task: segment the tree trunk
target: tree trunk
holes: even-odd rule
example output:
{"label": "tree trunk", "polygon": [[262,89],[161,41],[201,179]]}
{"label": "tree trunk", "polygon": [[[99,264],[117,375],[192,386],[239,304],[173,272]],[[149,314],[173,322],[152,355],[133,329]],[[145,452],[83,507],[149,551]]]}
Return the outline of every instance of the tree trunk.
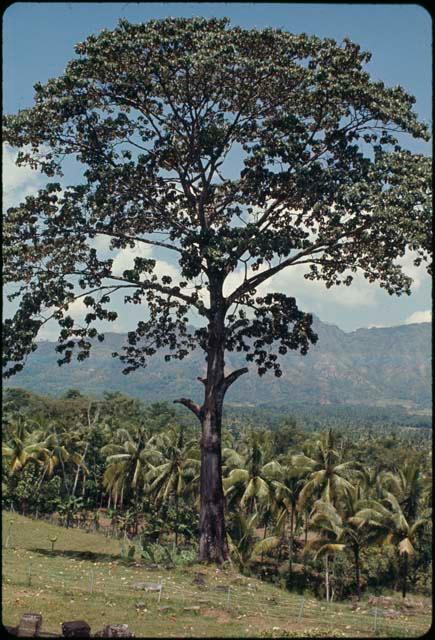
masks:
{"label": "tree trunk", "polygon": [[86,485],[85,487],[86,477],[85,471],[86,470],[82,469],[82,496],[83,498],[85,497]]}
{"label": "tree trunk", "polygon": [[[267,520],[265,520],[263,535],[263,540],[265,540],[267,534],[268,524]],[[264,551],[263,553],[262,551],[261,556],[261,562],[263,562]]]}
{"label": "tree trunk", "polygon": [[178,520],[179,508],[178,495],[176,491],[175,496],[175,501],[176,515],[175,534],[175,547],[178,552]]}
{"label": "tree trunk", "polygon": [[289,554],[289,572],[291,575],[292,571],[293,557],[293,553],[294,521],[294,506],[292,505],[291,509],[290,526],[289,547],[288,546]]}
{"label": "tree trunk", "polygon": [[45,465],[43,469],[43,474],[42,472],[41,476],[38,481],[37,486],[37,488],[38,490],[41,486],[46,474],[48,469],[48,465]]}
{"label": "tree trunk", "polygon": [[358,547],[354,547],[355,569],[356,591],[358,600],[360,600],[360,570],[359,551],[359,547],[357,546]]}
{"label": "tree trunk", "polygon": [[200,542],[199,559],[202,561],[222,563],[229,557],[224,518],[224,496],[222,482],[221,445],[221,428],[223,399],[222,388],[224,367],[223,358],[219,366],[212,367],[209,362],[207,382],[206,397],[201,417],[201,427],[202,431],[201,444],[200,499]]}
{"label": "tree trunk", "polygon": [[[82,467],[78,463],[74,482],[71,495],[74,497],[78,482],[79,476],[80,471]],[[86,456],[89,443],[87,442],[85,446],[84,452],[82,458],[82,464],[84,464],[84,461]],[[85,477],[85,473],[83,469],[83,486],[84,488]]]}
{"label": "tree trunk", "polygon": [[326,601],[329,602],[329,571],[328,558],[328,554],[326,554],[325,557],[325,577],[326,597]]}
{"label": "tree trunk", "polygon": [[210,275],[210,306],[207,348],[207,378],[197,378],[204,384],[205,390],[204,400],[202,407],[186,397],[174,401],[187,407],[197,416],[201,423],[200,519],[199,561],[214,562],[220,564],[229,558],[224,517],[224,496],[222,483],[221,432],[223,401],[227,389],[241,375],[247,372],[247,368],[238,369],[225,377],[224,367],[225,337],[225,302],[222,294],[223,274],[215,273]]}
{"label": "tree trunk", "polygon": [[404,555],[403,564],[403,576],[402,591],[402,595],[404,599],[406,597],[407,585],[408,561],[408,555],[405,551]]}

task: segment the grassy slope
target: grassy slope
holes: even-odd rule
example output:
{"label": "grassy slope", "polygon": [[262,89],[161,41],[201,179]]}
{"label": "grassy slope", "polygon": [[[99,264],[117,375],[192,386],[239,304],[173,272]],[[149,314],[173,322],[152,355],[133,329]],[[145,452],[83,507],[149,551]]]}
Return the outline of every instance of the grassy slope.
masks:
{"label": "grassy slope", "polygon": [[[307,597],[304,602],[303,617],[299,617],[303,597],[241,575],[234,570],[224,571],[198,565],[170,570],[150,570],[134,565],[127,566],[120,561],[120,543],[101,534],[89,534],[83,531],[60,528],[50,524],[14,515],[9,548],[4,549],[12,514],[3,512],[3,602],[2,623],[8,625],[16,625],[25,612],[42,613],[44,631],[59,632],[62,621],[82,619],[90,624],[92,634],[108,623],[127,623],[137,637],[226,637],[254,637],[266,632],[279,637],[284,629],[297,635],[365,636],[372,635],[373,615],[367,603],[362,603],[360,612],[351,611],[349,604],[326,604]],[[381,636],[419,636],[429,628],[431,619],[429,605],[413,616],[379,620]],[[136,582],[157,582],[163,579],[163,595],[159,605],[157,594],[134,590],[131,586]],[[207,589],[191,584],[196,571],[206,573]],[[220,585],[231,586],[229,602],[227,594],[215,588]],[[200,612],[184,611],[185,607],[200,605]],[[53,555],[49,537],[57,536]],[[145,603],[146,610],[137,611],[137,602]]]}

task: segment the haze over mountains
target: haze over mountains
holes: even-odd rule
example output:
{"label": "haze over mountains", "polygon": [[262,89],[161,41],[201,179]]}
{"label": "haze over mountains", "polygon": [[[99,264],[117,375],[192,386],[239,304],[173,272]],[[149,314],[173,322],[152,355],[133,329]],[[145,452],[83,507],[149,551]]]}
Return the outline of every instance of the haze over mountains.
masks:
{"label": "haze over mountains", "polygon": [[[283,376],[276,379],[271,372],[260,378],[251,363],[249,373],[241,377],[230,389],[225,398],[228,403],[258,405],[263,403],[285,405],[301,402],[319,404],[401,405],[412,408],[427,408],[431,406],[431,323],[423,323],[384,328],[359,329],[350,333],[314,318],[314,328],[320,338],[305,357],[293,352],[281,357]],[[59,367],[56,362],[59,356],[54,349],[56,343],[44,341],[30,357],[23,371],[5,382],[5,387],[19,387],[41,394],[58,396],[71,387],[89,394],[100,395],[105,391],[119,391],[146,401],[171,400],[183,395],[201,400],[202,385],[195,379],[205,373],[204,353],[198,348],[181,361],[163,362],[163,352],[150,359],[148,367],[128,375],[122,375],[122,364],[111,356],[112,351],[119,351],[126,338],[123,334],[107,333],[104,342],[95,344],[88,360]],[[228,369],[239,368],[247,363],[239,353],[228,353],[226,360]]]}

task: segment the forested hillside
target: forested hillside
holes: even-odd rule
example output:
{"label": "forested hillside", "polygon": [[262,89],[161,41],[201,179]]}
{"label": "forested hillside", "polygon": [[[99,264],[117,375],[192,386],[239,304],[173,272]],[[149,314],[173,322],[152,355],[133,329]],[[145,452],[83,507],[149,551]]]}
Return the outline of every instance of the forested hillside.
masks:
{"label": "forested hillside", "polygon": [[[247,576],[261,578],[293,591],[334,602],[370,596],[386,588],[419,597],[431,595],[432,529],[432,467],[429,430],[379,424],[375,430],[362,426],[328,429],[319,421],[318,428],[312,429],[289,413],[269,426],[260,412],[240,414],[233,407],[224,420],[222,432],[222,463],[226,528],[233,567]],[[67,528],[106,533],[105,546],[111,536],[122,544],[117,556],[110,556],[111,561],[162,572],[169,583],[175,569],[191,567],[198,557],[200,455],[198,426],[191,415],[166,402],[146,405],[135,399],[108,393],[98,402],[71,389],[59,400],[12,389],[4,393],[2,490],[3,508],[8,509],[4,548],[10,553],[10,543],[17,540],[16,512],[39,519],[46,518]],[[42,550],[48,562],[52,557],[65,562],[60,540],[67,537],[52,530]],[[23,561],[10,579],[29,569]],[[86,545],[83,558],[89,560],[91,549]],[[402,598],[403,605],[409,615],[409,599]],[[198,578],[196,586],[206,584]]]}
{"label": "forested hillside", "polygon": [[[230,388],[226,400],[230,403],[255,404],[270,403],[287,405],[300,402],[327,404],[401,405],[419,408],[431,407],[431,323],[424,323],[385,328],[361,329],[348,333],[315,318],[314,327],[319,337],[317,344],[311,347],[307,356],[292,353],[282,357],[283,375],[278,379],[269,374],[259,378],[254,369]],[[181,361],[165,362],[162,354],[151,359],[148,367],[126,376],[122,375],[122,364],[111,356],[112,352],[120,351],[127,338],[123,334],[107,333],[103,343],[96,343],[88,360],[58,367],[56,361],[58,357],[51,342],[41,342],[37,351],[30,356],[24,370],[6,382],[6,386],[21,387],[38,393],[59,395],[70,387],[100,396],[105,391],[120,391],[147,401],[167,400],[188,394],[199,401],[202,388],[195,378],[205,373],[203,354],[198,349]],[[244,365],[243,356],[232,353],[227,355],[226,364],[230,370]]]}

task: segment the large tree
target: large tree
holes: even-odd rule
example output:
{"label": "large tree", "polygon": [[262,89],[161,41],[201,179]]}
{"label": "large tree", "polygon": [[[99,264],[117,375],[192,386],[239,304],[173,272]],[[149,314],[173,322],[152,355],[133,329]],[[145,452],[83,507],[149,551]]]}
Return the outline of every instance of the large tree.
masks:
{"label": "large tree", "polygon": [[[65,186],[53,181],[5,214],[5,281],[14,284],[16,314],[4,322],[5,372],[9,376],[21,369],[28,354],[35,349],[37,334],[50,317],[58,321],[60,362],[87,357],[94,338],[104,340],[99,320],[116,320],[112,293],[125,292],[125,303],[145,304],[148,312],[130,333],[122,357],[126,373],[142,366],[158,349],[167,348],[167,358],[182,358],[197,346],[204,350],[207,364],[202,405],[186,397],[176,400],[190,409],[201,421],[200,559],[221,561],[227,558],[221,468],[221,417],[225,392],[248,368],[225,371],[225,351],[242,351],[262,376],[269,369],[281,376],[279,356],[291,348],[305,354],[316,338],[311,328],[312,316],[299,310],[294,298],[273,290],[260,295],[258,288],[284,269],[306,264],[306,278],[323,280],[326,286],[349,284],[358,270],[393,294],[409,293],[411,284],[396,260],[412,249],[417,265],[426,258],[430,244],[430,160],[402,149],[398,141],[408,135],[427,140],[428,132],[412,110],[414,99],[400,87],[390,88],[371,80],[364,68],[371,56],[347,39],[341,42],[274,29],[250,30],[229,26],[228,19],[170,19],[134,25],[122,20],[115,30],[104,30],[76,46],[76,55],[60,77],[35,86],[35,106],[4,119],[4,140],[19,151],[17,164],[30,166],[55,179],[70,156],[84,167],[80,184]],[[144,254],[135,258],[134,267],[117,273],[114,261],[101,256],[94,245],[98,236],[109,237],[112,250],[143,246]],[[179,263],[180,283],[156,272],[156,261],[148,256],[150,248],[170,253]],[[81,326],[68,313],[69,305],[80,297],[89,310]],[[191,329],[187,313],[194,311],[203,324]]]}

